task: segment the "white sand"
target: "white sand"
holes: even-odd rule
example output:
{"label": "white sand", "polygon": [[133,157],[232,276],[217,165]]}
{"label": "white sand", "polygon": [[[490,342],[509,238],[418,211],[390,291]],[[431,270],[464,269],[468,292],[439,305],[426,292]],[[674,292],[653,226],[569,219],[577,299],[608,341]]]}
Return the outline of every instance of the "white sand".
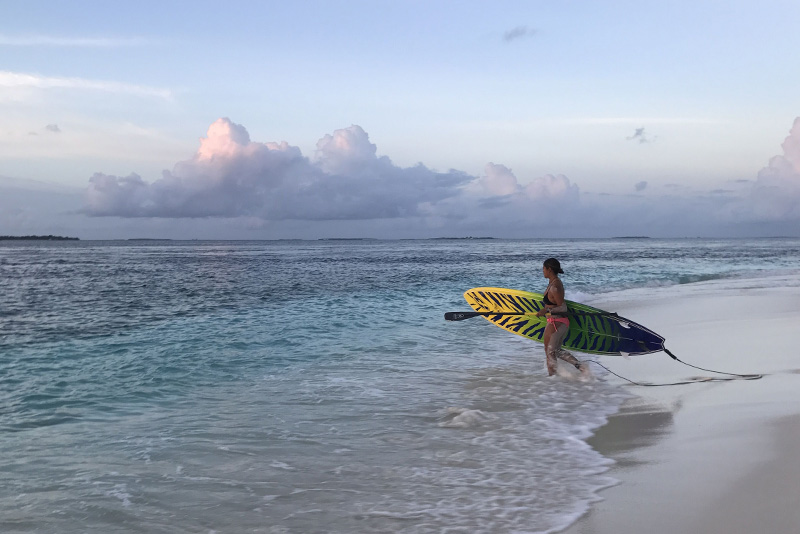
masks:
{"label": "white sand", "polygon": [[[709,383],[655,388],[629,387],[637,397],[592,438],[591,445],[618,462],[609,473],[621,483],[601,493],[603,500],[565,532],[572,534],[683,533],[736,534],[800,532],[800,411],[800,280],[781,280],[779,288],[769,279],[761,281],[719,282],[627,293],[616,300],[594,303],[654,329],[667,339],[666,346],[682,360],[707,368],[740,373],[766,373],[762,380]],[[663,354],[625,359],[605,358],[600,361],[616,372],[637,381],[666,382],[711,374],[682,366]]]}

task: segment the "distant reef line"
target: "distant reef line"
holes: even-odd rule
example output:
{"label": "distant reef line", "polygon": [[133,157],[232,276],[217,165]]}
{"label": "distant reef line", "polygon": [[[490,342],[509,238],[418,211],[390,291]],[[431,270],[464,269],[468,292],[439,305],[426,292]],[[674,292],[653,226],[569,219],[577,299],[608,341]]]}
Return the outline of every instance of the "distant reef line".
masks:
{"label": "distant reef line", "polygon": [[12,236],[4,235],[0,237],[0,241],[7,240],[34,240],[57,241],[76,241],[80,239],[76,237],[71,237],[48,235],[38,235],[16,236]]}

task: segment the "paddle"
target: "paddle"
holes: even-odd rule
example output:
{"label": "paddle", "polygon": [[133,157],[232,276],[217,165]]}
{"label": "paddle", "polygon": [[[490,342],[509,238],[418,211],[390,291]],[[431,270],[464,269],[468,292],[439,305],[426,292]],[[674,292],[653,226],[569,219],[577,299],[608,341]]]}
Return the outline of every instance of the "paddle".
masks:
{"label": "paddle", "polygon": [[520,313],[518,312],[514,313],[510,312],[506,313],[500,312],[476,312],[447,312],[443,315],[446,321],[459,321],[479,316],[513,315],[533,315],[528,313]]}
{"label": "paddle", "polygon": [[[447,312],[443,315],[446,321],[460,321],[479,316],[498,316],[513,315],[511,316],[535,315],[535,312],[476,312]],[[589,315],[606,316],[615,319],[623,319],[615,313],[598,313],[574,311],[569,311],[568,314],[575,315]]]}

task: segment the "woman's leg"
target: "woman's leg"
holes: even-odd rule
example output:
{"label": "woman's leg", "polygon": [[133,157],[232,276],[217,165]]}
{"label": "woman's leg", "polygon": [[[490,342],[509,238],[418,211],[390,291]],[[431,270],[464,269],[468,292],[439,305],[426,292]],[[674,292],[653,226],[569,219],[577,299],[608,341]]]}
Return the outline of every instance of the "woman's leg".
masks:
{"label": "woman's leg", "polygon": [[545,343],[546,361],[548,375],[551,376],[556,373],[557,365],[557,357],[554,351],[550,350],[552,336],[556,329],[548,322],[543,337],[544,345]]}
{"label": "woman's leg", "polygon": [[556,357],[557,357],[575,366],[576,368],[581,369],[581,363],[572,354],[561,347],[562,344],[567,335],[569,328],[567,324],[559,323],[557,328],[554,333],[550,336],[547,352],[548,352],[548,362],[550,353],[552,352],[554,361]]}

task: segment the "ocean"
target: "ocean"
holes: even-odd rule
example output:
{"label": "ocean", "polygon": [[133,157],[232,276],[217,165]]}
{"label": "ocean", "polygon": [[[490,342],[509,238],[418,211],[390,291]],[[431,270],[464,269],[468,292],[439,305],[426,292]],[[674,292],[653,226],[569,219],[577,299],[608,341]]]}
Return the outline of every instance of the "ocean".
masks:
{"label": "ocean", "polygon": [[462,292],[480,285],[543,291],[542,260],[555,255],[562,263],[568,299],[592,304],[632,289],[639,291],[717,280],[777,280],[800,271],[800,239],[723,240],[687,239],[527,240],[440,240],[0,242],[0,531],[46,533],[302,533],[405,532],[410,533],[555,532],[576,521],[614,480],[606,474],[611,463],[584,441],[637,390],[597,368],[593,382],[546,374],[542,346],[503,331],[480,318],[450,324],[442,319],[445,311],[468,310]]}

